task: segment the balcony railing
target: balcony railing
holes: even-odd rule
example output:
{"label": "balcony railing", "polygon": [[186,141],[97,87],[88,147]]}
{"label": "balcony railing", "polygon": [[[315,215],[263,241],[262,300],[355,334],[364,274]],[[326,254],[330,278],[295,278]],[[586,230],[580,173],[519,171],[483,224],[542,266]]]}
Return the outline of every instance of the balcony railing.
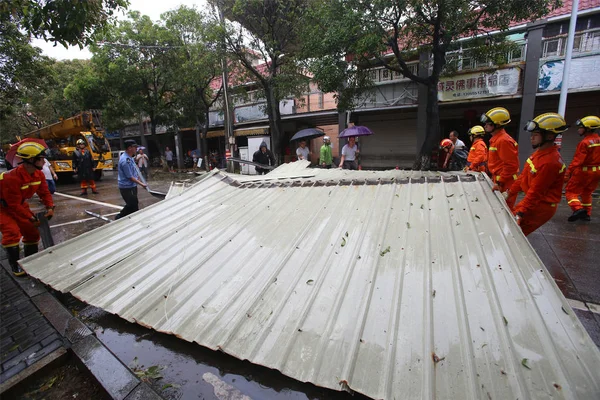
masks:
{"label": "balcony railing", "polygon": [[[448,52],[446,55],[446,64],[450,67],[454,68],[457,71],[466,71],[481,68],[495,67],[494,61],[488,60],[479,60],[474,57],[469,49],[462,49],[452,52]],[[509,50],[506,54],[506,62],[507,64],[524,61],[526,56],[526,43],[518,43],[514,49]]]}
{"label": "balcony railing", "polygon": [[[593,29],[577,33],[574,38],[573,53],[576,54],[587,53],[600,51],[600,29]],[[542,58],[564,57],[566,52],[568,35],[561,35],[556,37],[546,38],[543,39],[542,52]]]}

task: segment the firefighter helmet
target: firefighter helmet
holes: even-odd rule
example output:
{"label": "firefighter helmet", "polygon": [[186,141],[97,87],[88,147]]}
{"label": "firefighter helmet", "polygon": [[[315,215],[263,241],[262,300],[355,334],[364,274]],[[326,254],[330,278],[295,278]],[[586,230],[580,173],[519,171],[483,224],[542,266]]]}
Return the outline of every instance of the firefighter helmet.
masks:
{"label": "firefighter helmet", "polygon": [[525,127],[525,131],[533,132],[538,130],[542,130],[548,132],[559,134],[567,130],[569,127],[566,122],[562,116],[556,113],[545,113],[536,117],[531,121],[529,121]]}
{"label": "firefighter helmet", "polygon": [[76,145],[83,145],[81,144],[85,145],[85,141],[83,139],[79,139],[76,141]]}
{"label": "firefighter helmet", "polygon": [[476,125],[469,129],[468,133],[469,135],[478,136],[484,136],[486,132],[485,131],[483,127],[479,125]]}
{"label": "firefighter helmet", "polygon": [[22,160],[31,159],[38,157],[46,157],[45,150],[46,148],[42,145],[38,143],[34,142],[27,142],[20,145],[17,150],[16,155],[22,159]]}
{"label": "firefighter helmet", "polygon": [[502,107],[497,107],[491,109],[481,116],[480,120],[482,124],[491,123],[498,126],[502,126],[506,125],[511,122],[511,118],[508,110]]}
{"label": "firefighter helmet", "polygon": [[575,125],[578,127],[582,127],[593,130],[596,129],[600,128],[600,118],[596,116],[587,116],[585,117],[580,119],[576,121]]}
{"label": "firefighter helmet", "polygon": [[449,148],[453,146],[453,142],[449,139],[445,138],[447,139],[443,139],[440,144],[440,147],[444,149],[447,148]]}

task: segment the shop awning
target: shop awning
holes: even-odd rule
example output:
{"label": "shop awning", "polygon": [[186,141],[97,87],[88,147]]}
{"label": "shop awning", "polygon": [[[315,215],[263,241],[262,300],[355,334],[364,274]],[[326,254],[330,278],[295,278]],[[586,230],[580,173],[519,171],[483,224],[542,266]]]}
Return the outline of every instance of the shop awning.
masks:
{"label": "shop awning", "polygon": [[207,136],[205,137],[209,138],[224,137],[225,135],[224,130],[217,130],[215,131],[211,131],[207,132]]}
{"label": "shop awning", "polygon": [[234,130],[234,136],[252,136],[269,135],[269,126],[260,126],[258,127],[242,128]]}

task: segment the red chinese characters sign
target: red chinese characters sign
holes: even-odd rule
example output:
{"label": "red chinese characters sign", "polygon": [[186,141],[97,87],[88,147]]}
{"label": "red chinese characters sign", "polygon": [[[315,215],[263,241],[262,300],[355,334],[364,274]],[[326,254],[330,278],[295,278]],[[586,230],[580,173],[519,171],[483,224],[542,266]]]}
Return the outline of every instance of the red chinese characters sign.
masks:
{"label": "red chinese characters sign", "polygon": [[463,74],[452,77],[441,77],[438,86],[438,97],[439,101],[455,101],[469,99],[491,97],[517,94],[520,87],[520,83],[521,69],[517,67],[512,67],[489,72],[480,72],[467,74]]}

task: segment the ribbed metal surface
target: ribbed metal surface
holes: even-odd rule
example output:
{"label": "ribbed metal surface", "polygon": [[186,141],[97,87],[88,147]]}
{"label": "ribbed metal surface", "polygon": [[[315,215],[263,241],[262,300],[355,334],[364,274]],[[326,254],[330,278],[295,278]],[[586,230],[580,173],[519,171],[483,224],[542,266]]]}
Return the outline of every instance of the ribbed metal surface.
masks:
{"label": "ribbed metal surface", "polygon": [[355,390],[377,399],[475,399],[600,398],[600,353],[486,179],[481,176],[455,176],[387,171],[379,173],[347,172],[343,180],[337,178],[342,171],[320,171],[317,178],[241,183],[222,173],[214,173],[181,194],[24,260],[23,267],[30,274],[53,287],[124,318],[283,372],[290,377],[330,388]]}

